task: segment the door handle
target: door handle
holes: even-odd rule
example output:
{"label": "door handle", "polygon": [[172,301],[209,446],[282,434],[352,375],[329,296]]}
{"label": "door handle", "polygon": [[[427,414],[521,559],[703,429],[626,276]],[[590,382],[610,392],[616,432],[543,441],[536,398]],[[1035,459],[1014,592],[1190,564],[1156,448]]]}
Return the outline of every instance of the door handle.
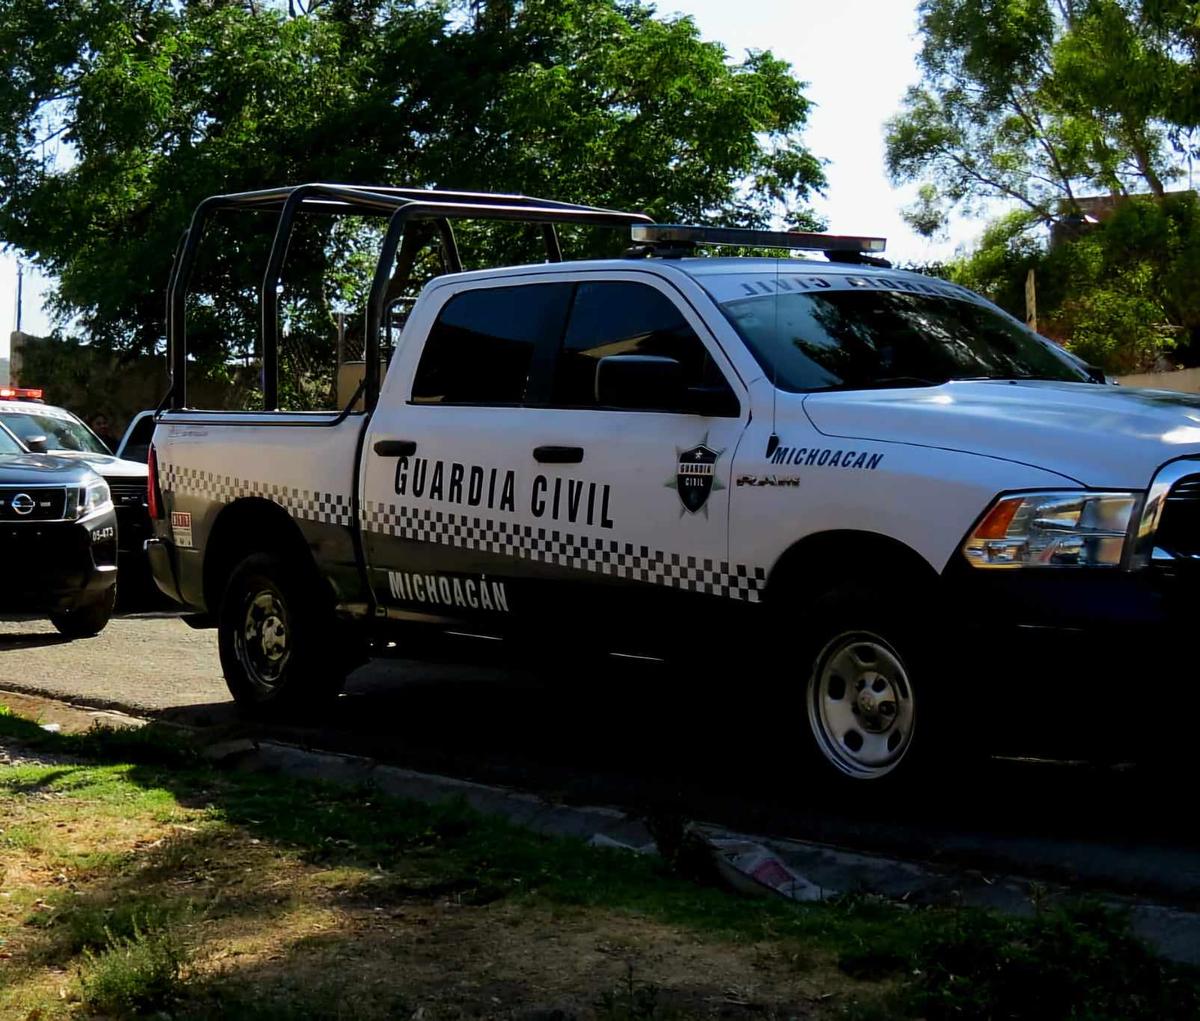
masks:
{"label": "door handle", "polygon": [[417,446],[416,441],[392,439],[390,440],[379,440],[375,442],[373,448],[376,454],[386,457],[395,457],[410,456],[414,454]]}
{"label": "door handle", "polygon": [[584,455],[583,447],[546,445],[537,447],[533,451],[534,458],[541,463],[551,463],[572,464],[581,463]]}

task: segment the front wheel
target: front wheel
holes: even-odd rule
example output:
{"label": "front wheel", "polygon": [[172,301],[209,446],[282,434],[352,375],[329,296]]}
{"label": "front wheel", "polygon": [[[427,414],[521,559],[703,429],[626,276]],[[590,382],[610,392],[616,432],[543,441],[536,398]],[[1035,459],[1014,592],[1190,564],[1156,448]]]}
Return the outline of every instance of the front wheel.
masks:
{"label": "front wheel", "polygon": [[92,637],[98,634],[107,626],[114,610],[117,586],[113,585],[99,596],[73,609],[56,613],[50,615],[51,622],[61,635],[70,639]]}
{"label": "front wheel", "polygon": [[818,601],[809,615],[804,670],[804,714],[818,762],[839,777],[855,781],[891,782],[920,775],[943,754],[953,754],[952,735],[956,732],[943,712],[946,694],[939,673],[947,660],[945,635],[935,640],[933,623],[940,618],[932,595],[913,587],[906,608],[855,587],[833,593]]}
{"label": "front wheel", "polygon": [[324,598],[319,578],[305,576],[275,555],[257,554],[244,559],[231,576],[219,612],[218,634],[220,658],[227,686],[240,707],[259,714],[281,709],[310,707],[333,697],[341,688],[347,671],[336,653],[337,624],[330,599]]}
{"label": "front wheel", "polygon": [[913,746],[917,731],[918,701],[905,656],[883,635],[870,630],[845,630],[830,637],[817,656],[807,684],[806,702],[809,723],[818,751],[825,761],[843,774],[854,779],[878,779],[897,770]]}

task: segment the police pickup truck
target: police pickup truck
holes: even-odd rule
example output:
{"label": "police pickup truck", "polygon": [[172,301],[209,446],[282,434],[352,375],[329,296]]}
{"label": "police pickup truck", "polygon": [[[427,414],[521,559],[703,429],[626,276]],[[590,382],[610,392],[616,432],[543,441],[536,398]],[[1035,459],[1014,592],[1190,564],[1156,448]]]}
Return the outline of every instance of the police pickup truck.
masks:
{"label": "police pickup truck", "polygon": [[[331,695],[369,642],[419,624],[527,638],[555,650],[576,646],[687,660],[692,696],[755,705],[751,718],[780,731],[789,754],[811,753],[832,776],[877,781],[978,743],[991,724],[1029,725],[1063,709],[1062,735],[1089,727],[1102,742],[1119,736],[1139,704],[1163,705],[1175,666],[1155,676],[1152,664],[1184,643],[1193,605],[1188,570],[1200,555],[1200,398],[1112,386],[981,297],[948,282],[888,268],[880,239],[664,226],[635,214],[513,196],[312,185],[209,199],[199,207],[176,256],[169,302],[173,389],[152,438],[150,558],[160,588],[217,622],[223,672],[237,702],[260,711]],[[366,377],[340,413],[277,411],[278,283],[292,221],[304,212],[383,216],[387,226],[366,312]],[[248,209],[278,216],[275,245],[262,286],[264,412],[211,412],[187,407],[183,306],[196,245],[215,212]],[[546,263],[464,272],[449,221],[464,218],[526,221],[544,230]],[[400,267],[413,264],[405,236],[435,240],[446,271],[425,284],[383,373],[379,362]],[[562,262],[557,224],[629,229],[634,245],[618,260]],[[700,256],[706,244],[775,248],[773,258]],[[781,248],[825,252],[826,259],[799,258]]]}

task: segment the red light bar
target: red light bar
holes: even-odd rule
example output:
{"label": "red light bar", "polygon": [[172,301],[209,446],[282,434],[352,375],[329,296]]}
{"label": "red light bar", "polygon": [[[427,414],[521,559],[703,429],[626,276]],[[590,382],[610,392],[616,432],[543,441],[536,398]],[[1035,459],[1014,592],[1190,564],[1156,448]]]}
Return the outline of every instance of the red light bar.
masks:
{"label": "red light bar", "polygon": [[33,400],[42,400],[44,392],[42,388],[0,387],[0,399],[13,400],[20,400],[24,399]]}

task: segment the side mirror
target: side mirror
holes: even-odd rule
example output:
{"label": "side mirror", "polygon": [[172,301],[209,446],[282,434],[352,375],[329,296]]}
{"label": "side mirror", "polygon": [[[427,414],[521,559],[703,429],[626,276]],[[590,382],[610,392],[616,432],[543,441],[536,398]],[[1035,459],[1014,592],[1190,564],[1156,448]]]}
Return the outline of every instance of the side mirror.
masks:
{"label": "side mirror", "polygon": [[652,355],[611,355],[600,359],[597,364],[595,380],[595,399],[599,406],[647,410],[682,408],[686,402],[682,368],[677,359]]}
{"label": "side mirror", "polygon": [[23,442],[27,449],[33,453],[46,453],[48,449],[48,438],[44,435],[38,435],[25,438]]}

